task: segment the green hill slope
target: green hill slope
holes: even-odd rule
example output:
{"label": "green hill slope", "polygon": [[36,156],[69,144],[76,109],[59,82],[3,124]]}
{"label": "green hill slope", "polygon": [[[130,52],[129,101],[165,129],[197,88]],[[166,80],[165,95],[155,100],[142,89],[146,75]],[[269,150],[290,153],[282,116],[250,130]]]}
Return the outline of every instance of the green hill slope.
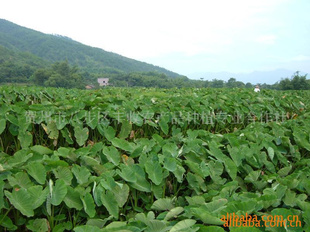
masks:
{"label": "green hill slope", "polygon": [[[79,66],[84,70],[92,73],[96,73],[100,74],[105,73],[118,73],[123,72],[127,73],[132,72],[156,72],[163,73],[170,77],[176,77],[180,75],[163,68],[132,59],[110,52],[105,51],[101,49],[84,45],[67,37],[45,34],[31,29],[25,28],[3,19],[0,19],[0,45],[14,52],[14,57],[18,57],[21,54],[32,54],[36,56],[31,58],[37,61],[41,59],[51,63],[64,60],[68,60],[70,64]],[[1,52],[0,54],[0,59],[4,59]]]}

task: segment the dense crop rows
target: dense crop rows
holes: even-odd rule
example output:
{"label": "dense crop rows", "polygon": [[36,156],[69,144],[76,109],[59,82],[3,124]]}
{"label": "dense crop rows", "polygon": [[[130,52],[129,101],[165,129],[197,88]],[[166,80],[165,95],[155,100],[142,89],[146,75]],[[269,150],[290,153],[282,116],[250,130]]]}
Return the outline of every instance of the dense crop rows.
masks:
{"label": "dense crop rows", "polygon": [[[0,87],[0,230],[39,231],[154,231],[244,231],[239,227],[226,227],[221,219],[225,215],[229,214],[258,216],[262,227],[245,228],[249,231],[310,231],[310,206],[309,202],[310,186],[310,126],[310,91],[286,92],[263,91],[258,93],[243,89],[225,90],[203,89],[179,89],[169,90],[147,89],[109,89],[89,91],[54,89]],[[300,222],[296,227],[283,226],[272,227],[261,219],[267,215],[282,215],[285,219],[289,214],[299,218]]]}

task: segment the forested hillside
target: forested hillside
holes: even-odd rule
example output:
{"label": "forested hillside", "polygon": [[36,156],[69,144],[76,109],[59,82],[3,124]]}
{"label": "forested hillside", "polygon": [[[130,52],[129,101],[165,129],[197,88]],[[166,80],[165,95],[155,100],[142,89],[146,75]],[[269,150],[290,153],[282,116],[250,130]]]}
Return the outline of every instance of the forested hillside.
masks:
{"label": "forested hillside", "polygon": [[[166,74],[169,77],[175,77],[179,76],[178,74],[156,66],[128,58],[122,56],[114,53],[105,51],[101,49],[87,46],[64,36],[50,35],[35,31],[15,24],[4,19],[0,19],[0,47],[1,51],[0,56],[0,61],[3,62],[9,57],[20,60],[21,56],[27,56],[28,54],[27,61],[30,66],[44,66],[44,63],[54,63],[59,61],[68,60],[69,64],[79,66],[82,70],[90,73],[99,74],[142,72],[157,72]],[[5,50],[3,47],[7,48],[9,50]]]}
{"label": "forested hillside", "polygon": [[[78,88],[85,88],[86,85],[97,85],[97,77],[106,77],[110,79],[109,84],[118,87],[135,87],[180,88],[184,87],[203,88],[253,88],[253,83],[244,83],[232,77],[226,82],[222,80],[214,78],[210,81],[208,77],[197,80],[192,80],[178,74],[156,66],[124,57],[117,54],[105,51],[101,49],[84,45],[67,37],[58,35],[49,35],[19,26],[6,20],[0,19],[0,84],[14,83],[18,83],[51,87]],[[272,85],[259,83],[263,89],[298,90],[305,90],[310,89],[310,80],[305,77],[308,77],[297,72],[290,78],[286,78]]]}

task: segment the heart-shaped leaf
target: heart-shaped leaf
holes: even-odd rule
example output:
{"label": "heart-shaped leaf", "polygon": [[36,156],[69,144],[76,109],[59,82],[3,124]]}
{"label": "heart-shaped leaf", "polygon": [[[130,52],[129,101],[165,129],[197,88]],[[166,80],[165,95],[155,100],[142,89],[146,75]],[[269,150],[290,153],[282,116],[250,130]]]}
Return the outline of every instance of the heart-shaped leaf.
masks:
{"label": "heart-shaped leaf", "polygon": [[10,203],[24,215],[28,217],[30,217],[34,216],[33,206],[33,200],[31,196],[27,190],[22,188],[22,189],[15,190],[15,188],[12,192],[12,193],[8,191],[4,191],[5,194],[8,199],[9,199]]}
{"label": "heart-shaped leaf", "polygon": [[87,127],[85,128],[79,127],[81,126],[76,126],[74,129],[74,133],[76,140],[79,145],[79,146],[83,146],[88,138],[89,134],[89,131]]}

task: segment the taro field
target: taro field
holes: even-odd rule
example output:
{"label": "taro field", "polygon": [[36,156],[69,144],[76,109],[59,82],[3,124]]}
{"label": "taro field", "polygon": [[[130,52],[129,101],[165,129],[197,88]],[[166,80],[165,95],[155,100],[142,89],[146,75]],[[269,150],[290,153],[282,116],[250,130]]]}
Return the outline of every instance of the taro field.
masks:
{"label": "taro field", "polygon": [[29,231],[122,232],[178,232],[219,232],[230,231],[235,232],[250,231],[297,232],[310,231],[310,91],[274,91],[266,90],[256,93],[251,89],[179,89],[109,88],[98,90],[87,90],[2,86],[0,90],[0,231]]}

